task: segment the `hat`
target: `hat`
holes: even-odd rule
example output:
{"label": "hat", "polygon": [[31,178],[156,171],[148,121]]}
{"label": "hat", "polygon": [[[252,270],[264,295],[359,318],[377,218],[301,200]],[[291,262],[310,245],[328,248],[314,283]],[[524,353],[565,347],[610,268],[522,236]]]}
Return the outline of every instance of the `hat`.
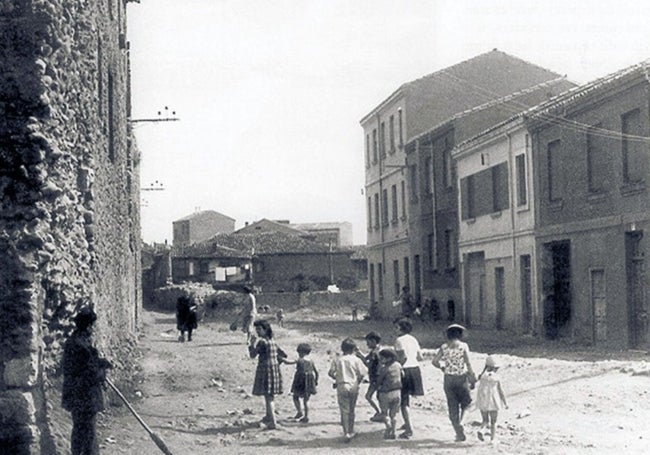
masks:
{"label": "hat", "polygon": [[92,307],[88,306],[83,306],[74,317],[74,321],[77,327],[81,328],[85,328],[93,324],[96,320],[97,316]]}
{"label": "hat", "polygon": [[494,358],[490,355],[488,355],[485,361],[485,367],[493,368],[497,368],[498,367],[497,363]]}
{"label": "hat", "polygon": [[447,328],[447,330],[454,329],[458,329],[462,331],[465,331],[466,329],[465,327],[459,324],[454,323],[454,324],[449,325]]}

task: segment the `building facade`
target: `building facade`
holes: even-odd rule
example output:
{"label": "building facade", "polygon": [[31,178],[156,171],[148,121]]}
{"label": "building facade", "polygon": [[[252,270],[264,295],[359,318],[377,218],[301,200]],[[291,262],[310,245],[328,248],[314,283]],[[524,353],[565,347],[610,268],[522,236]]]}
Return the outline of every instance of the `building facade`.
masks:
{"label": "building facade", "polygon": [[173,222],[173,245],[181,247],[206,240],[217,234],[224,233],[232,233],[235,229],[235,219],[212,210],[204,210],[184,217]]}
{"label": "building facade", "polygon": [[[403,85],[361,121],[365,136],[366,183],[365,188],[367,205],[369,300],[376,303],[382,316],[393,316],[400,308],[393,304],[402,286],[408,286],[419,305],[435,299],[439,306],[454,314],[460,306],[461,293],[457,261],[458,216],[456,183],[451,151],[456,143],[538,102],[551,92],[557,93],[572,85],[557,74],[495,50]],[[520,97],[516,99],[503,98],[520,91]],[[474,111],[479,105],[491,108]],[[502,100],[498,105],[490,104]]]}
{"label": "building facade", "polygon": [[19,0],[1,3],[0,60],[4,64],[0,76],[0,262],[0,447],[5,454],[69,454],[70,417],[60,406],[61,358],[63,342],[72,328],[72,317],[83,304],[92,303],[98,316],[94,334],[99,348],[115,363],[111,376],[118,382],[132,370],[132,345],[136,339],[141,309],[139,191],[139,157],[130,126],[129,52],[126,37],[126,2],[98,1],[40,1]]}
{"label": "building facade", "polygon": [[464,321],[469,325],[488,328],[507,329],[520,333],[533,334],[537,332],[539,314],[536,302],[537,289],[536,254],[534,230],[535,226],[535,191],[530,163],[532,159],[530,136],[522,117],[518,116],[513,119],[456,147],[452,153],[456,163],[459,192],[460,219],[458,241]]}
{"label": "building facade", "polygon": [[529,125],[532,135],[533,167],[538,198],[536,236],[539,302],[542,314],[541,329],[548,338],[566,337],[582,342],[604,343],[613,346],[647,349],[650,345],[648,312],[650,295],[646,261],[650,246],[647,233],[650,228],[650,195],[648,187],[650,176],[650,106],[649,65],[646,61],[583,86],[529,113]]}

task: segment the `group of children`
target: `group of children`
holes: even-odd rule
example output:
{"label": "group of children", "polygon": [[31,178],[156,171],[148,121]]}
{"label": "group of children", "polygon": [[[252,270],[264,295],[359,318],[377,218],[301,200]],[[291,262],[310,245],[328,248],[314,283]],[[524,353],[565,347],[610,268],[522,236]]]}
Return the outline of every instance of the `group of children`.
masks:
{"label": "group of children", "polygon": [[[369,383],[365,398],[376,413],[369,420],[385,424],[384,439],[409,439],[413,434],[409,411],[410,397],[424,395],[423,385],[419,363],[422,359],[418,340],[410,334],[412,327],[410,320],[403,318],[394,322],[398,335],[394,347],[381,346],[381,336],[376,332],[367,333],[365,340],[369,351],[366,355],[360,351],[353,339],[347,338],[341,342],[341,352],[332,360],[328,375],[333,380],[340,412],[344,441],[348,442],[354,437],[355,410],[361,384],[367,375]],[[449,417],[456,434],[456,441],[466,440],[462,423],[464,414],[472,401],[470,391],[478,381],[477,404],[482,416],[482,425],[477,438],[484,441],[484,431],[489,430],[490,440],[494,442],[496,423],[499,409],[507,407],[506,400],[497,372],[498,366],[492,357],[488,356],[483,372],[476,378],[469,359],[469,346],[461,340],[465,329],[456,323],[447,328],[447,342],[442,345],[432,360],[432,364],[444,372],[443,386],[447,401]],[[302,423],[309,422],[309,398],[316,393],[319,377],[316,366],[310,358],[311,348],[308,343],[300,343],[297,348],[298,360],[292,361],[275,343],[271,326],[266,320],[257,320],[254,324],[256,336],[251,339],[248,347],[250,356],[258,359],[253,390],[253,394],[265,398],[266,412],[262,422],[270,430],[277,426],[273,401],[275,396],[283,393],[280,364],[296,364],[296,369],[291,387],[296,413],[294,419]],[[401,434],[397,435],[396,419],[400,410],[404,423]],[[377,402],[372,398],[376,395]]]}

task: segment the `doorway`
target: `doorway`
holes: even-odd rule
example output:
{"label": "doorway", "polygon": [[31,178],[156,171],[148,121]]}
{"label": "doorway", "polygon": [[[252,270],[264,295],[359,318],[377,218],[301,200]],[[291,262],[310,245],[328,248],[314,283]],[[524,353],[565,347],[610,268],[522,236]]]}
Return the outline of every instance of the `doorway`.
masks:
{"label": "doorway", "polygon": [[484,322],[487,311],[485,299],[485,265],[484,252],[474,252],[467,255],[467,269],[466,297],[467,295],[465,322],[469,324],[473,323],[475,318],[477,324],[480,325]]}
{"label": "doorway", "polygon": [[645,278],[645,267],[644,254],[641,247],[642,232],[626,232],[626,258],[628,314],[629,338],[629,344],[630,348],[642,348],[648,346],[648,309],[646,303]]}
{"label": "doorway", "polygon": [[545,337],[549,339],[553,339],[570,335],[572,315],[571,282],[571,264],[570,260],[571,250],[570,240],[565,240],[544,244],[542,259],[543,288],[545,297],[543,308],[543,325]]}
{"label": "doorway", "polygon": [[495,293],[496,315],[496,327],[499,331],[505,328],[505,315],[506,309],[505,286],[505,276],[504,267],[495,267]]}

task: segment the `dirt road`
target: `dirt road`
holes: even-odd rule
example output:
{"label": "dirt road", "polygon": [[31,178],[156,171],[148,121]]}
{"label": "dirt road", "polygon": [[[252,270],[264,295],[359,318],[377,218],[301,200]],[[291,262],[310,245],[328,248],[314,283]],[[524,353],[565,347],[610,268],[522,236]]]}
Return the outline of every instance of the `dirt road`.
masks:
{"label": "dirt road", "polygon": [[[499,441],[495,447],[477,439],[475,426],[481,418],[478,411],[471,412],[466,420],[467,442],[455,443],[452,429],[447,417],[441,374],[428,361],[422,362],[425,396],[415,400],[412,410],[415,435],[411,440],[383,441],[381,424],[369,422],[370,406],[360,397],[357,413],[358,436],[349,444],[343,443],[334,391],[326,374],[329,364],[328,351],[336,352],[344,335],[353,336],[364,349],[363,335],[371,330],[381,330],[387,343],[392,343],[395,337],[390,326],[369,321],[351,322],[334,315],[316,315],[306,312],[287,315],[287,328],[274,327],[278,344],[294,357],[297,343],[307,341],[313,346],[312,356],[322,376],[317,395],[312,399],[310,422],[305,424],[293,422],[289,419],[295,413],[290,395],[277,396],[276,407],[281,428],[265,431],[257,423],[263,415],[263,398],[250,396],[256,361],[248,358],[244,337],[240,332],[229,332],[225,322],[201,323],[193,342],[179,343],[176,338],[173,315],[146,311],[143,337],[140,343],[144,356],[144,381],[134,404],[145,420],[164,440],[175,455],[230,454],[284,454],[288,452],[326,454],[334,450],[357,454],[396,453],[403,454],[433,452],[441,454],[463,453],[546,454],[641,454],[650,452],[650,365],[643,360],[601,361],[557,360],[496,354],[511,409],[501,411],[498,429]],[[99,422],[103,454],[157,454],[159,450],[125,408],[111,407]],[[282,370],[286,392],[293,376],[293,367],[284,365]],[[473,368],[481,370],[486,353],[472,353]]]}

